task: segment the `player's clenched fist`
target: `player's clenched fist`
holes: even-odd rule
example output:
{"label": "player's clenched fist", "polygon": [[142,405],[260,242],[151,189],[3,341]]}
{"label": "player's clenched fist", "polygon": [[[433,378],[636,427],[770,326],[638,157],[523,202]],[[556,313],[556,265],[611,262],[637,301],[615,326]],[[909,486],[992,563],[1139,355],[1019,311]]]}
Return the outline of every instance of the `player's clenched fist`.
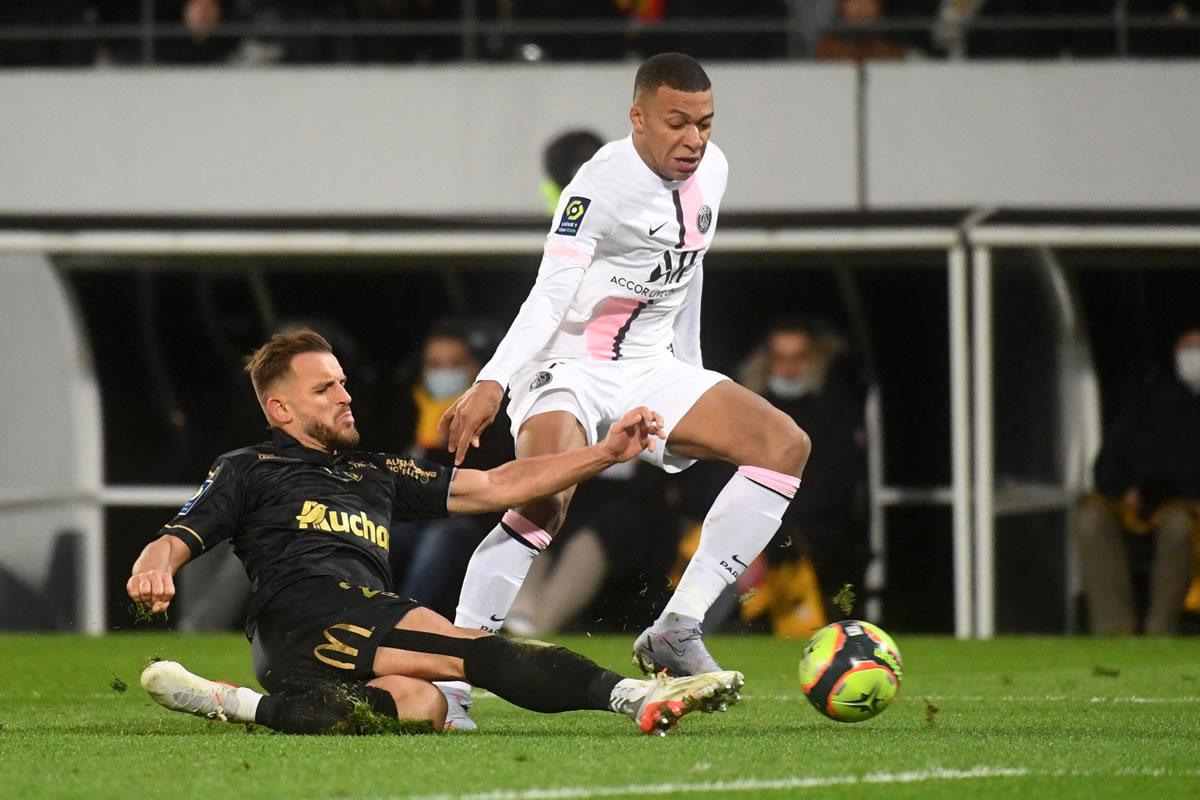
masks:
{"label": "player's clenched fist", "polygon": [[663,439],[664,422],[661,415],[643,406],[631,410],[611,426],[600,446],[619,461],[626,461],[635,457],[644,450],[655,451],[656,445],[655,438]]}
{"label": "player's clenched fist", "polygon": [[494,420],[498,412],[504,393],[503,387],[495,381],[484,380],[475,384],[459,397],[443,415],[438,426],[439,432],[447,436],[447,449],[455,455],[455,466],[461,465],[470,446],[480,447],[480,435]]}
{"label": "player's clenched fist", "polygon": [[175,593],[173,578],[170,574],[157,570],[151,570],[135,574],[127,581],[127,592],[131,598],[149,608],[150,612],[156,614],[166,611]]}

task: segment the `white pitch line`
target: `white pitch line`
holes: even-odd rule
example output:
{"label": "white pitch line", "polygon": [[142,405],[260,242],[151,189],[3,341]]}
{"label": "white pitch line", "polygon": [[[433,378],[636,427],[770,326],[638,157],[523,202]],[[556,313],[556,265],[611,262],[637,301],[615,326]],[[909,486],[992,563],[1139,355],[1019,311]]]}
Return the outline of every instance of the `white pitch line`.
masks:
{"label": "white pitch line", "polygon": [[[1200,695],[1177,697],[1116,696],[1090,696],[1086,697],[1066,695],[1026,696],[1010,695],[976,695],[972,696],[929,694],[930,699],[936,701],[981,702],[1019,702],[1024,703],[1057,702],[1123,703],[1136,704],[1169,704],[1200,703]],[[782,694],[741,694],[740,701],[800,701],[805,699],[803,695],[798,693]],[[906,693],[907,698],[916,696],[911,693]]]}
{"label": "white pitch line", "polygon": [[666,795],[683,792],[724,794],[768,790],[795,790],[818,789],[844,785],[867,785],[979,779],[1024,777],[1030,774],[1028,769],[978,766],[967,770],[945,769],[940,768],[892,773],[882,772],[861,775],[848,775],[817,777],[794,777],[778,779],[750,779],[689,783],[639,784],[622,786],[566,787],[534,789],[514,791],[505,790],[459,795],[448,794],[409,796],[404,800],[587,800],[591,798],[614,797],[626,795]]}

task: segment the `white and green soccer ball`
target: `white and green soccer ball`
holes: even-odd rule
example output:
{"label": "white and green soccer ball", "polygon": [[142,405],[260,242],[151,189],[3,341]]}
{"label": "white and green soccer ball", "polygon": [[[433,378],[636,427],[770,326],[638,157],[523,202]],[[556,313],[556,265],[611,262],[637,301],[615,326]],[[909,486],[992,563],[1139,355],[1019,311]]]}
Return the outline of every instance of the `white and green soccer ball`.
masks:
{"label": "white and green soccer ball", "polygon": [[892,702],[898,693],[902,678],[902,662],[899,650],[890,636],[876,625],[858,620],[843,620],[826,626],[815,633],[806,645],[799,669],[801,686],[813,707],[828,718],[841,722],[860,722],[878,715]]}

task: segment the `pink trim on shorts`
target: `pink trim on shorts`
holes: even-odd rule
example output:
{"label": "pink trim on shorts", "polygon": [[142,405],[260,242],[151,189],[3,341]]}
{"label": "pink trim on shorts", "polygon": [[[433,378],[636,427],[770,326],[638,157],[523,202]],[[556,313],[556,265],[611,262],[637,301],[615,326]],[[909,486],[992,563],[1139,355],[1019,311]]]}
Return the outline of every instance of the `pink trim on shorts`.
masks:
{"label": "pink trim on shorts", "polygon": [[585,330],[585,339],[589,356],[594,359],[609,361],[615,360],[615,344],[619,333],[642,303],[634,298],[608,298],[601,306]]}
{"label": "pink trim on shorts", "polygon": [[575,263],[581,263],[585,268],[590,265],[592,258],[585,252],[573,246],[559,242],[550,241],[545,244],[544,249],[545,255],[562,258]]}
{"label": "pink trim on shorts", "polygon": [[704,202],[698,181],[694,175],[679,188],[679,196],[684,220],[685,234],[683,249],[689,250],[702,249],[705,245],[705,235],[698,230],[698,213]]}
{"label": "pink trim on shorts", "polygon": [[747,466],[741,466],[737,472],[753,482],[782,495],[789,499],[793,499],[800,485],[800,479],[794,476],[759,467]]}
{"label": "pink trim on shorts", "polygon": [[551,542],[552,538],[546,531],[535,524],[516,511],[510,509],[502,516],[502,524],[508,527],[529,544],[540,551],[544,551]]}

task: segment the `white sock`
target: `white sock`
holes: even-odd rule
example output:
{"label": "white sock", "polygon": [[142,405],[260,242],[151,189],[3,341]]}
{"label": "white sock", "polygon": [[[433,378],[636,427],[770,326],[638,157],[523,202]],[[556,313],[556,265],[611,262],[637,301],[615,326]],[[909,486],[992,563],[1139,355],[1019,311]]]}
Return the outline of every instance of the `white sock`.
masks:
{"label": "white sock", "polygon": [[[495,632],[500,630],[536,556],[548,546],[551,540],[550,535],[515,511],[508,510],[498,525],[485,537],[472,555],[466,571],[454,622],[457,627]],[[472,686],[464,681],[436,681],[439,688],[469,695]]]}
{"label": "white sock", "polygon": [[499,632],[536,556],[549,545],[551,538],[549,534],[517,512],[509,509],[498,525],[484,538],[472,556],[466,571],[455,618],[455,626],[492,632]]}
{"label": "white sock", "polygon": [[230,715],[231,721],[246,723],[255,723],[256,710],[263,695],[247,687],[238,687],[234,693],[237,702]]}
{"label": "white sock", "polygon": [[719,494],[704,520],[699,547],[685,571],[677,588],[659,617],[658,624],[666,624],[668,613],[700,622],[724,589],[745,570],[766,546],[779,528],[783,515],[801,482],[796,477],[756,467],[741,467]]}
{"label": "white sock", "polygon": [[636,720],[638,711],[647,693],[654,684],[650,681],[627,678],[620,681],[613,689],[610,695],[609,706],[612,711],[626,715]]}

